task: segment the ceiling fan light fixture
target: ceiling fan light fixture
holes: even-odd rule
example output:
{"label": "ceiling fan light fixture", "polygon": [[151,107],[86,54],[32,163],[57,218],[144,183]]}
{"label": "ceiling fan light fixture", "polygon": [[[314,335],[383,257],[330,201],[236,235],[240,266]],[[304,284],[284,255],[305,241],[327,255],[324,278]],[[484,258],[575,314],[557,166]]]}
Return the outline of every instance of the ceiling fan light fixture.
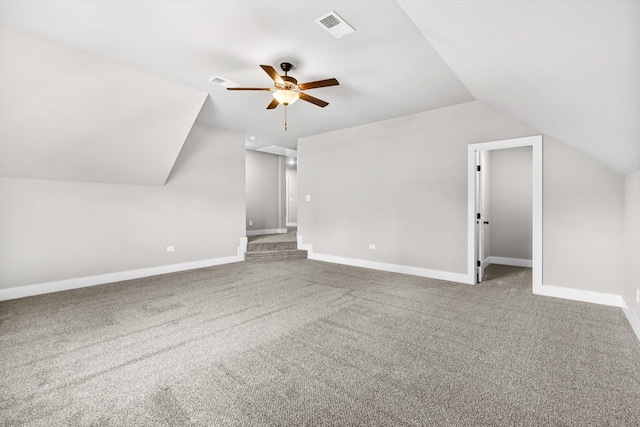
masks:
{"label": "ceiling fan light fixture", "polygon": [[273,98],[277,100],[281,104],[286,105],[284,106],[290,105],[299,99],[299,93],[291,90],[281,89],[273,92]]}

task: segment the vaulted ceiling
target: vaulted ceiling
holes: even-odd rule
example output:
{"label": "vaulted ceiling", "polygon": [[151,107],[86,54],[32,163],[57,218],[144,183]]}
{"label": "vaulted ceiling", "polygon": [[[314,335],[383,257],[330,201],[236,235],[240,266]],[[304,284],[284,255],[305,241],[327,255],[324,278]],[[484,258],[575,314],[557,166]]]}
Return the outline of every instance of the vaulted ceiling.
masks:
{"label": "vaulted ceiling", "polygon": [[475,1],[431,2],[403,1],[399,2],[432,45],[475,98],[552,137],[573,146],[618,172],[625,173],[640,169],[640,1]]}
{"label": "vaulted ceiling", "polygon": [[[2,176],[163,185],[195,119],[244,133],[248,149],[274,145],[296,148],[297,138],[465,102],[477,99],[583,152],[622,174],[640,167],[640,2],[596,1],[519,2],[317,1],[92,1],[1,1],[0,6],[1,43],[0,54],[0,165]],[[207,80],[217,75],[249,87],[270,87],[272,83],[259,64],[277,65],[285,60],[294,64],[292,75],[302,82],[336,77],[341,85],[311,90],[307,93],[331,103],[325,109],[299,100],[287,109],[289,129],[284,131],[284,109],[266,110],[271,98],[269,92],[231,92]],[[313,21],[333,9],[357,31],[337,40]]]}
{"label": "vaulted ceiling", "polygon": [[0,47],[2,51],[0,70],[1,91],[0,108],[1,165],[3,176],[142,185],[163,185],[168,176],[199,111],[206,97],[205,93],[58,45],[45,42],[3,28],[0,32]]}

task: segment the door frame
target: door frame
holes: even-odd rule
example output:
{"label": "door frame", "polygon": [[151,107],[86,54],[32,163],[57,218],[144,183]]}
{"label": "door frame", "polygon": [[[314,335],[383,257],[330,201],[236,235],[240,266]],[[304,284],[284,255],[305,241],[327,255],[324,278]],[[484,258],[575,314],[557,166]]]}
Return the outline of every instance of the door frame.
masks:
{"label": "door frame", "polygon": [[286,168],[285,169],[285,196],[286,200],[285,211],[285,225],[288,226],[289,224],[289,212],[290,206],[289,208],[290,198],[289,177]]}
{"label": "door frame", "polygon": [[476,269],[477,245],[475,229],[476,223],[476,180],[477,176],[476,159],[476,152],[530,146],[533,152],[532,171],[533,202],[532,207],[532,287],[534,293],[540,293],[542,286],[543,258],[542,253],[542,224],[543,216],[542,207],[543,186],[542,135],[493,141],[468,145],[468,266],[467,279],[469,284],[477,284]]}
{"label": "door frame", "polygon": [[484,249],[485,243],[486,205],[487,166],[484,154],[488,151],[475,151],[476,159],[474,163],[482,169],[476,172],[475,191],[475,202],[474,211],[476,214],[474,235],[475,237],[476,253],[475,257],[476,263],[479,259],[481,264],[476,264],[476,284],[481,283],[485,266]]}

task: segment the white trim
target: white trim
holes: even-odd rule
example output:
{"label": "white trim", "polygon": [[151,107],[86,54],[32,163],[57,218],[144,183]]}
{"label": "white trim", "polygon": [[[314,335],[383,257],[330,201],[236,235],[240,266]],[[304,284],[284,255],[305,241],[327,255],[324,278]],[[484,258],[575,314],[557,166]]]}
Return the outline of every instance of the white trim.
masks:
{"label": "white trim", "polygon": [[542,163],[542,135],[472,144],[468,145],[468,231],[467,235],[468,245],[467,255],[468,259],[467,282],[476,283],[476,259],[475,228],[476,214],[475,210],[476,172],[476,151],[512,148],[526,146],[532,146],[533,154],[533,174],[532,183],[533,187],[532,234],[532,263],[533,289],[534,293],[539,293],[542,285],[543,262],[542,251],[542,219],[543,185],[542,174],[543,170]]}
{"label": "white trim", "polygon": [[25,286],[21,286],[4,289],[0,289],[0,301],[8,300],[62,291],[111,283],[176,272],[244,261],[244,253],[246,249],[247,240],[245,236],[240,239],[240,244],[237,255],[177,264],[167,265],[127,271],[70,279]]}
{"label": "white trim", "polygon": [[303,238],[298,232],[297,237],[297,248],[301,250],[307,250],[308,254],[314,253],[313,252],[313,247],[311,244],[307,244],[303,243]]}
{"label": "white trim", "polygon": [[548,285],[543,285],[533,289],[533,293],[538,295],[547,296],[577,301],[586,302],[610,306],[623,307],[623,300],[621,295],[592,291]]}
{"label": "white trim", "polygon": [[463,273],[456,273],[394,264],[385,263],[373,261],[343,257],[314,253],[312,244],[302,244],[302,236],[298,235],[298,248],[307,250],[308,255],[308,259],[322,261],[332,263],[352,266],[384,271],[411,275],[436,279],[468,284],[472,284],[467,281],[467,275]]}
{"label": "white trim", "polygon": [[22,286],[5,289],[0,290],[0,301],[74,289],[93,286],[146,277],[212,266],[242,261],[244,257],[234,256],[225,257],[191,262],[140,269],[72,279],[57,281],[26,286]]}
{"label": "white trim", "polygon": [[308,258],[314,260],[359,267],[396,273],[406,274],[423,277],[462,283],[468,283],[466,273],[455,273],[401,265],[384,263],[367,260],[358,259],[313,253],[308,253]]}
{"label": "white trim", "polygon": [[631,309],[625,297],[622,297],[623,303],[622,308],[631,326],[631,327],[640,342],[640,319],[636,315]]}
{"label": "white trim", "polygon": [[290,193],[289,184],[289,177],[286,172],[286,166],[285,169],[285,181],[286,185],[285,194],[285,223],[288,227],[289,211],[289,206],[290,198],[289,191]]}
{"label": "white trim", "polygon": [[512,266],[521,267],[527,267],[532,268],[532,260],[528,259],[520,259],[514,258],[502,257],[490,256],[490,264],[496,264]]}
{"label": "white trim", "polygon": [[247,236],[265,235],[270,234],[283,234],[288,232],[289,231],[285,228],[281,228],[283,229],[274,229],[252,230],[247,230],[246,232]]}
{"label": "white trim", "polygon": [[237,255],[239,257],[243,260],[244,260],[244,255],[247,251],[247,247],[248,239],[247,237],[241,237],[240,240],[240,244],[238,248]]}
{"label": "white trim", "polygon": [[482,266],[483,270],[485,268],[492,263],[492,257],[486,257],[482,262]]}
{"label": "white trim", "polygon": [[298,223],[296,222],[287,222],[286,225],[289,226],[298,226]]}
{"label": "white trim", "polygon": [[468,200],[468,220],[467,239],[468,243],[467,254],[467,260],[468,264],[467,273],[467,281],[477,283],[477,268],[476,261],[477,256],[476,233],[476,214],[475,210],[476,206],[476,160],[476,151],[472,145],[468,145],[468,192],[467,196]]}

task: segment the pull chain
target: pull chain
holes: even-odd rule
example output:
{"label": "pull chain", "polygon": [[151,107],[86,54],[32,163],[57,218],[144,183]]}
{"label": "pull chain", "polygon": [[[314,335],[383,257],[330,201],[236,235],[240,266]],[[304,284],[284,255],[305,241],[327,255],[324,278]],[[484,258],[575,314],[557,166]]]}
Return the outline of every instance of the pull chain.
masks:
{"label": "pull chain", "polygon": [[284,104],[285,111],[285,115],[284,128],[286,132],[287,130],[287,104]]}

